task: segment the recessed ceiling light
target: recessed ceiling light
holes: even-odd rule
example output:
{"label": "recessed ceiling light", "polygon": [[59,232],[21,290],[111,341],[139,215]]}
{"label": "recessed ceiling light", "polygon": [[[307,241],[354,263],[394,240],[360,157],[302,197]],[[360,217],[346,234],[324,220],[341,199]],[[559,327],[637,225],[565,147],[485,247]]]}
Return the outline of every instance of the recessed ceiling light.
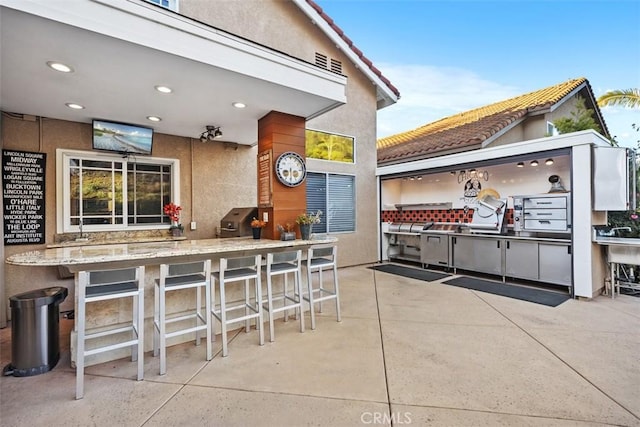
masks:
{"label": "recessed ceiling light", "polygon": [[69,73],[74,71],[73,68],[65,64],[59,62],[53,61],[49,61],[45,64],[51,68],[55,70],[60,72]]}
{"label": "recessed ceiling light", "polygon": [[550,158],[546,160],[545,163],[547,165],[552,165],[554,164],[554,160],[551,158]]}
{"label": "recessed ceiling light", "polygon": [[517,165],[517,167],[521,168],[524,167],[524,163],[522,162],[518,162]]}
{"label": "recessed ceiling light", "polygon": [[158,92],[165,93],[172,93],[173,90],[169,87],[160,85],[156,85],[155,88]]}
{"label": "recessed ceiling light", "polygon": [[532,160],[534,161],[531,161],[530,165],[536,167],[534,166],[538,166],[538,164],[539,164],[537,160]]}
{"label": "recessed ceiling light", "polygon": [[154,122],[160,122],[162,119],[160,117],[154,116],[147,116],[147,119]]}
{"label": "recessed ceiling light", "polygon": [[232,105],[236,108],[241,109],[246,107],[246,104],[241,102],[234,102]]}
{"label": "recessed ceiling light", "polygon": [[79,104],[75,103],[66,103],[65,105],[69,108],[78,110],[82,109],[86,108],[85,107]]}

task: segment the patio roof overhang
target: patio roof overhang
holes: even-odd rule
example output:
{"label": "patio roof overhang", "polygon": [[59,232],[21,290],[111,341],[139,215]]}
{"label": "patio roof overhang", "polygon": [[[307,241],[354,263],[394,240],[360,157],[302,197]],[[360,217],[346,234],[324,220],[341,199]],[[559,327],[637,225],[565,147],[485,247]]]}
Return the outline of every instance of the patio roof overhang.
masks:
{"label": "patio roof overhang", "polygon": [[[150,126],[161,133],[198,138],[207,125],[222,126],[223,141],[252,146],[257,142],[257,120],[272,110],[311,119],[346,103],[347,78],[285,54],[139,0],[91,0],[68,2],[41,0],[1,0],[0,4],[1,74],[1,96],[0,107],[3,111],[87,123],[96,118]],[[51,70],[46,61],[60,61],[74,68],[73,73],[62,73]],[[173,88],[172,94],[163,94],[153,89],[157,84]],[[71,102],[83,105],[85,109],[73,110],[64,105]],[[161,116],[162,122],[151,123],[146,116]],[[247,107],[239,110],[231,105],[238,100]]]}
{"label": "patio roof overhang", "polygon": [[592,130],[578,132],[508,144],[492,147],[472,150],[464,152],[402,163],[389,165],[376,168],[376,175],[381,179],[387,179],[401,177],[408,173],[453,170],[458,169],[462,166],[474,166],[515,162],[535,157],[535,153],[552,152],[557,152],[561,150],[568,150],[575,146],[588,144],[595,146],[610,146],[609,141],[601,135]]}

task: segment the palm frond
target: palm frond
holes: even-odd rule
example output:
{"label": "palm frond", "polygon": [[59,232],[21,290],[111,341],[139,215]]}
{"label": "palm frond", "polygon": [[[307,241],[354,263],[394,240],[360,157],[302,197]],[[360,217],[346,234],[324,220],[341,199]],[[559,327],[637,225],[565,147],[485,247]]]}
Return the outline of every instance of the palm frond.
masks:
{"label": "palm frond", "polygon": [[607,106],[619,106],[633,108],[640,108],[640,90],[636,88],[631,89],[610,91],[599,97],[597,101],[598,105],[602,107]]}

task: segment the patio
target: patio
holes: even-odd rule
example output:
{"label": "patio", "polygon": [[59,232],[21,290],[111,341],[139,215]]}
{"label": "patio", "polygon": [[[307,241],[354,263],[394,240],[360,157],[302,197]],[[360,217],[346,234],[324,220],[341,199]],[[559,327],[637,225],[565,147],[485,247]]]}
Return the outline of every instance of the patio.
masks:
{"label": "patio", "polygon": [[[128,359],[89,367],[85,376],[85,398],[75,401],[75,372],[69,364],[68,333],[74,321],[62,319],[61,361],[50,373],[26,378],[0,377],[0,423],[4,426],[95,426],[240,425],[271,426],[316,425],[348,426],[361,425],[478,425],[586,425],[601,424],[640,426],[640,298],[622,295],[613,300],[603,295],[592,300],[570,300],[554,308],[447,285],[401,277],[360,266],[340,269],[342,323],[338,323],[331,303],[319,317],[317,329],[300,334],[297,321],[276,322],[276,342],[258,346],[255,331],[234,333],[227,358],[221,358],[219,336],[215,344],[215,357],[206,363],[205,348],[188,343],[168,348],[168,375],[158,376],[159,360],[146,352],[144,381],[134,381],[135,367]],[[10,327],[0,330],[0,364],[10,363]]]}

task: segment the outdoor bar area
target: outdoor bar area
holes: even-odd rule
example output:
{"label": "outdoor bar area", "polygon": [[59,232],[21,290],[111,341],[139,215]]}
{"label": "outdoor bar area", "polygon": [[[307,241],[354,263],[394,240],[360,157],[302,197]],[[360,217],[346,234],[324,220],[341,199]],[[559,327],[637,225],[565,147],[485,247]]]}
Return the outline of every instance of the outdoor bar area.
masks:
{"label": "outdoor bar area", "polygon": [[[347,177],[352,200],[376,187],[370,179],[376,163],[352,161],[357,136],[359,151],[375,150],[375,136],[366,124],[375,121],[376,111],[395,102],[400,94],[371,64],[356,56],[346,55],[347,41],[328,23],[317,33],[318,12],[306,1],[266,4],[263,13],[274,17],[293,16],[299,31],[315,30],[308,38],[310,54],[297,52],[297,42],[274,37],[251,42],[253,27],[246,22],[230,33],[220,15],[211,16],[197,4],[184,2],[181,16],[141,0],[132,2],[81,2],[72,13],[61,4],[8,2],[2,6],[3,62],[3,83],[2,120],[4,202],[0,328],[18,320],[20,297],[29,304],[35,293],[58,289],[52,320],[59,312],[75,320],[70,339],[71,362],[77,369],[76,399],[84,396],[83,367],[129,356],[138,363],[138,381],[145,352],[160,357],[160,375],[166,374],[165,347],[194,340],[207,342],[206,360],[210,360],[212,340],[221,335],[224,357],[227,353],[227,329],[257,330],[260,344],[274,336],[273,318],[289,318],[294,312],[303,332],[305,311],[315,329],[314,309],[324,300],[334,300],[340,321],[337,267],[375,261],[375,222],[375,200],[364,196],[345,213],[331,211],[330,193],[314,201],[321,209],[308,210],[307,177],[313,174],[314,188],[327,192],[328,182],[335,177]],[[350,141],[352,153],[342,162],[307,154],[305,146],[308,130]],[[59,360],[55,357],[24,368],[15,360],[5,367],[5,375],[32,375],[52,369]],[[343,72],[314,63],[315,51],[329,52]],[[225,300],[240,303],[239,321],[232,323],[223,306]],[[85,80],[105,88],[97,92],[82,85]],[[120,343],[106,329],[131,337]],[[120,23],[117,31],[103,24],[111,19]],[[47,41],[56,39],[60,48],[52,53]],[[246,284],[224,290],[225,281]],[[366,217],[355,230],[355,215]],[[352,223],[345,230],[340,214]],[[91,49],[77,48],[82,39]],[[348,100],[352,97],[366,100],[357,104]],[[38,97],[24,96],[35,89]]]}

